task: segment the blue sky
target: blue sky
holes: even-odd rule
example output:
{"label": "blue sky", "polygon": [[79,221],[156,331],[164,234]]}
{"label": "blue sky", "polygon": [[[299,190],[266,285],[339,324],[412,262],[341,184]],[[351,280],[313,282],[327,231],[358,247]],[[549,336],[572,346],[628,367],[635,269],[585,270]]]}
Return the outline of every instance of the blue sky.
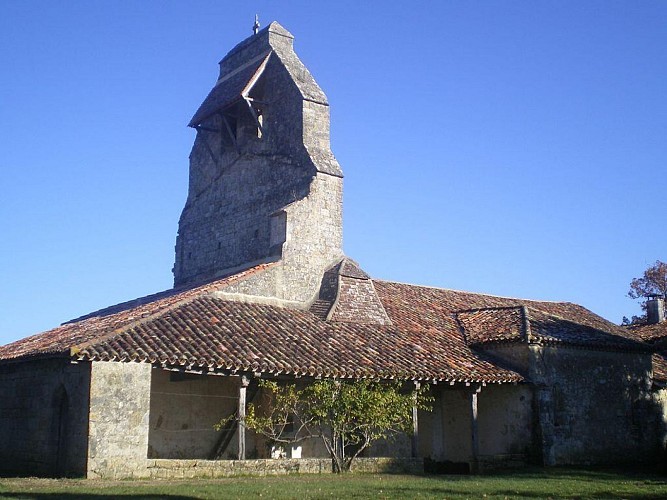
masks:
{"label": "blue sky", "polygon": [[640,310],[626,295],[629,282],[657,259],[667,260],[664,199],[667,168],[667,1],[477,1],[405,2],[219,1],[186,2],[26,1],[0,3],[0,189],[0,278],[0,344],[12,341],[105,306],[171,287],[173,254],[178,218],[187,193],[188,156],[195,133],[185,126],[216,80],[218,60],[250,32],[256,11],[263,25],[276,19],[295,35],[295,49],[330,99],[332,123],[332,147],[345,173],[345,251],[374,277],[506,296],[577,302],[615,322]]}

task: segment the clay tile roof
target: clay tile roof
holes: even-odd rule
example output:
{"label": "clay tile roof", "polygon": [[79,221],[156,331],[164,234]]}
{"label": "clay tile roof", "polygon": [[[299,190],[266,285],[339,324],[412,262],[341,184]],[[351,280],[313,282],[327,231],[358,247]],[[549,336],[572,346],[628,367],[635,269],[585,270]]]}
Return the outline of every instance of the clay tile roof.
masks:
{"label": "clay tile roof", "polygon": [[97,341],[104,336],[121,331],[129,326],[159,314],[181,302],[216,290],[270,267],[273,264],[262,264],[248,270],[195,287],[168,290],[106,308],[71,321],[49,331],[28,337],[0,347],[0,360],[8,360],[16,358],[49,354],[69,354],[70,349],[78,345]]}
{"label": "clay tile roof", "polygon": [[[608,348],[621,350],[650,351],[645,345],[629,337],[623,328],[612,324],[604,325],[597,321],[588,321],[580,309],[571,311],[575,314],[566,314],[562,315],[550,314],[537,308],[529,307],[529,318],[531,334],[542,343],[563,344],[592,348]],[[589,316],[595,316],[591,312]]]}
{"label": "clay tile roof", "polygon": [[465,344],[433,331],[418,331],[404,332],[395,328],[322,321],[308,311],[296,310],[260,304],[230,301],[216,296],[203,296],[182,304],[150,320],[131,327],[121,333],[80,348],[76,354],[80,359],[97,360],[116,360],[120,353],[136,353],[140,362],[155,359],[186,366],[208,366],[235,371],[249,370],[275,374],[282,373],[300,375],[334,375],[338,377],[368,377],[479,381],[520,381],[521,375],[498,368],[480,356],[474,356]]}
{"label": "clay tile roof", "polygon": [[524,315],[521,307],[513,306],[514,307],[474,309],[476,310],[457,312],[455,315],[464,333],[466,340],[469,344],[480,344],[488,342],[509,341],[519,341],[525,338],[526,334],[524,326]]}
{"label": "clay tile roof", "polygon": [[528,323],[532,333],[548,341],[600,347],[632,347],[635,343],[625,338],[617,339],[614,325],[574,304],[527,301],[373,280],[374,288],[391,322],[386,324],[325,320],[313,312],[257,303],[237,302],[213,292],[273,265],[265,264],[241,273],[189,289],[171,290],[102,310],[52,330],[0,348],[0,359],[7,360],[52,354],[71,356],[80,360],[104,360],[146,362],[185,368],[229,372],[245,371],[331,377],[359,377],[421,379],[455,382],[518,382],[524,380],[521,374],[497,365],[483,351],[470,344],[499,340],[505,341],[523,337]]}
{"label": "clay tile roof", "polygon": [[667,350],[661,350],[654,354],[652,358],[653,372],[653,379],[658,382],[667,383]]}
{"label": "clay tile roof", "polygon": [[341,261],[339,270],[339,274],[343,276],[360,279],[370,279],[370,276],[360,268],[359,264],[355,261],[351,259],[346,257]]}
{"label": "clay tile roof", "polygon": [[[145,362],[220,370],[345,377],[400,378],[474,382],[518,382],[524,378],[519,374],[496,366],[482,354],[471,351],[452,321],[445,317],[425,326],[406,324],[402,327],[348,322],[324,321],[312,312],[259,304],[230,301],[212,292],[243,276],[235,276],[183,291],[171,291],[146,298],[110,308],[49,331],[0,348],[0,359],[14,359],[47,354],[71,355],[80,360],[108,360]],[[244,274],[258,272],[257,267]]]}
{"label": "clay tile roof", "polygon": [[634,325],[627,327],[627,331],[634,337],[649,342],[660,342],[667,339],[667,321],[663,321],[659,323],[639,325]]}
{"label": "clay tile roof", "polygon": [[667,320],[656,324],[640,325],[633,325],[625,328],[628,335],[653,347],[656,351],[652,358],[653,364],[653,376],[654,380],[667,384]]}
{"label": "clay tile roof", "polygon": [[[533,342],[554,343],[591,348],[647,351],[646,347],[633,339],[624,329],[598,316],[581,306],[565,302],[533,301],[442,289],[378,281],[373,281],[379,296],[392,321],[401,328],[417,328],[460,329],[472,345],[501,341],[516,341],[522,338]],[[523,324],[522,313],[526,316],[527,324]]]}

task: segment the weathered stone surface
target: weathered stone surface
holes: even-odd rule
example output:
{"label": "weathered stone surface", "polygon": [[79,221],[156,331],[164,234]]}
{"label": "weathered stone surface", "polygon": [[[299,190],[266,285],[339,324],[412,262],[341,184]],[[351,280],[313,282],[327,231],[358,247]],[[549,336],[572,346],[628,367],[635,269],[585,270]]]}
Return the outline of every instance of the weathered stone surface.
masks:
{"label": "weathered stone surface", "polygon": [[151,379],[151,364],[138,363],[93,362],[91,369],[87,477],[92,478],[104,478],[141,477],[146,474],[145,463],[147,455],[149,430],[149,414]]}
{"label": "weathered stone surface", "polygon": [[[478,433],[480,453],[478,459],[484,464],[490,464],[510,455],[527,463],[531,460],[533,452],[532,390],[529,385],[490,384],[482,388],[478,396]],[[419,412],[419,445],[420,456],[426,457],[435,462],[441,462],[469,464],[473,462],[470,388],[437,385],[432,388],[432,393],[435,398],[432,412]]]}
{"label": "weathered stone surface", "polygon": [[292,49],[292,36],[277,23],[273,24],[238,45],[220,62],[220,76],[216,85],[195,115],[191,123],[199,131],[190,157],[190,184],[188,198],[179,223],[174,272],[176,285],[211,279],[259,262],[280,261],[279,265],[237,287],[239,293],[277,297],[288,300],[307,301],[313,298],[323,271],[342,256],[342,172],[330,149],[329,136],[329,108],[324,94]]}
{"label": "weathered stone surface", "polygon": [[342,198],[342,182],[341,178],[319,173],[312,181],[309,194],[302,199],[283,208],[287,215],[287,232],[280,262],[276,265],[262,272],[225,288],[225,292],[232,292],[271,297],[292,301],[309,302],[313,300],[318,291],[324,270],[342,258],[342,208],[340,202]]}
{"label": "weathered stone surface", "polygon": [[67,359],[44,359],[27,362],[0,365],[0,471],[7,474],[52,475],[85,475],[87,432],[89,372],[91,363],[72,363]]}
{"label": "weathered stone surface", "polygon": [[536,388],[536,407],[543,462],[547,465],[622,463],[648,461],[656,458],[659,423],[656,419],[660,412],[651,393],[651,359],[645,354],[596,351],[564,347],[531,346],[531,358],[530,377]]}
{"label": "weathered stone surface", "polygon": [[[238,407],[240,377],[226,377],[186,374],[158,369],[153,369],[151,383],[150,418],[148,452],[148,458],[171,459],[210,459],[216,455],[222,432],[215,430],[214,425],[224,418],[234,415]],[[253,432],[246,432],[247,456],[252,457],[260,457],[265,447],[263,443],[257,443]],[[238,433],[235,429],[228,445],[222,452],[221,459],[236,459],[238,455]],[[249,392],[252,397],[247,403],[255,401],[254,385]]]}
{"label": "weathered stone surface", "polygon": [[[236,460],[215,461],[199,460],[147,460],[147,472],[151,478],[210,478],[227,477],[239,475],[280,475],[294,473],[319,474],[326,473],[332,473],[332,461],[328,458],[311,458],[307,459],[261,459],[240,461]],[[353,464],[353,471],[363,473],[422,473],[424,469],[423,464],[423,459],[399,458],[386,458],[358,458]]]}

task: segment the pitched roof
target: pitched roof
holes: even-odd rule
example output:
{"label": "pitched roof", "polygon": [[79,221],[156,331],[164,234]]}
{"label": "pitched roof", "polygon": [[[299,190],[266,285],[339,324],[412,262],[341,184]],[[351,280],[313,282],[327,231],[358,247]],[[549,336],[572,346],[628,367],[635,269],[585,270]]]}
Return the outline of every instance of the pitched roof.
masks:
{"label": "pitched roof", "polygon": [[454,313],[457,319],[466,339],[469,344],[480,344],[501,341],[518,341],[525,340],[527,331],[524,324],[525,318],[524,308],[517,306],[510,307],[501,307],[476,309]]}
{"label": "pitched roof", "polygon": [[77,346],[99,341],[108,336],[120,333],[133,325],[160,314],[182,302],[218,289],[224,286],[241,280],[250,275],[260,272],[272,264],[262,264],[248,270],[195,287],[172,289],[112,306],[89,314],[63,324],[59,327],[14,342],[0,347],[0,360],[9,360],[17,358],[54,354],[69,354],[70,350]]}
{"label": "pitched roof", "polygon": [[[551,341],[568,342],[567,335],[575,335],[575,345],[591,341],[594,333],[606,336],[605,347],[636,345],[622,337],[617,344],[608,342],[617,327],[575,304],[528,301],[373,280],[375,290],[391,321],[387,324],[325,320],[313,312],[257,303],[239,302],[216,292],[271,265],[265,264],[241,273],[190,289],[172,290],[102,310],[49,331],[0,348],[0,359],[9,360],[56,353],[82,360],[136,361],[207,371],[236,372],[240,371],[333,377],[367,377],[421,379],[457,382],[517,382],[523,380],[522,375],[498,365],[471,344],[510,339],[522,334],[524,309],[532,318],[530,328]],[[571,329],[563,328],[562,323],[573,325]]]}
{"label": "pitched roof", "polygon": [[653,355],[652,359],[653,371],[653,379],[663,383],[667,383],[667,350],[661,350]]}
{"label": "pitched roof", "polygon": [[258,75],[270,57],[271,52],[266,52],[234,71],[220,79],[218,81],[193,116],[188,126],[195,127],[217,112],[225,109],[235,102],[242,99],[242,92],[251,81],[254,78]]}
{"label": "pitched roof", "polygon": [[655,324],[633,325],[625,328],[629,335],[654,347],[658,351],[653,354],[653,379],[667,384],[667,321],[663,321]]}
{"label": "pitched roof", "polygon": [[356,262],[346,256],[337,264],[333,266],[324,273],[318,297],[310,307],[310,311],[323,320],[382,325],[391,325],[391,320],[387,315],[375,290],[370,276],[362,270]]}
{"label": "pitched roof", "polygon": [[629,336],[625,330],[579,305],[566,302],[551,302],[509,298],[466,292],[380,281],[374,280],[375,287],[386,310],[393,322],[401,328],[432,328],[447,330],[461,328],[466,339],[472,345],[504,341],[528,341],[547,344],[559,344],[592,348],[647,351],[646,347]]}
{"label": "pitched roof", "polygon": [[[328,105],[326,96],[307,69],[294,52],[291,46],[292,35],[278,23],[274,21],[258,32],[235,46],[221,61],[222,74],[213,88],[195,113],[188,126],[195,127],[216,113],[223,110],[242,98],[242,94],[246,87],[261,74],[271,57],[278,61],[288,73],[303,99],[322,104]],[[341,175],[339,167],[331,167],[333,175]],[[326,157],[321,163],[326,164],[330,163]],[[285,40],[291,41],[286,45],[280,42]]]}
{"label": "pitched roof", "polygon": [[636,338],[649,342],[659,342],[667,339],[667,321],[663,321],[658,323],[652,324],[632,325],[627,327],[627,331]]}
{"label": "pitched roof", "polygon": [[253,303],[234,302],[210,295],[197,298],[102,341],[83,346],[76,354],[80,359],[97,360],[140,361],[196,368],[333,377],[367,377],[480,381],[521,380],[518,374],[500,369],[478,357],[452,339],[422,332],[404,332],[395,328],[322,321],[310,312]]}

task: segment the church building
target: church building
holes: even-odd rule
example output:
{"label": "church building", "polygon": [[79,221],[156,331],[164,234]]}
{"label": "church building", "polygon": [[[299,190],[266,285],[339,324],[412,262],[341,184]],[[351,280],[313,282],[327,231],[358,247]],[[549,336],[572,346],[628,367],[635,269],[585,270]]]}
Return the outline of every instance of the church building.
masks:
{"label": "church building", "polygon": [[197,132],[190,157],[188,197],[179,222],[172,289],[105,308],[41,333],[0,347],[0,464],[3,473],[101,478],[217,477],[238,473],[331,472],[331,460],[316,440],[284,451],[287,457],[278,459],[270,443],[236,423],[218,431],[213,427],[223,416],[243,413],[247,404],[259,397],[258,379],[311,381],[320,378],[401,380],[408,386],[429,384],[434,410],[415,414],[417,433],[371,446],[359,465],[373,470],[402,465],[422,472],[425,464],[458,464],[471,471],[529,463],[550,465],[634,462],[655,459],[662,441],[664,421],[653,390],[652,348],[622,328],[576,304],[508,298],[372,279],[342,248],[343,171],[330,149],[328,99],[293,49],[293,36],[275,21],[237,45],[221,60],[218,80],[188,124]]}

